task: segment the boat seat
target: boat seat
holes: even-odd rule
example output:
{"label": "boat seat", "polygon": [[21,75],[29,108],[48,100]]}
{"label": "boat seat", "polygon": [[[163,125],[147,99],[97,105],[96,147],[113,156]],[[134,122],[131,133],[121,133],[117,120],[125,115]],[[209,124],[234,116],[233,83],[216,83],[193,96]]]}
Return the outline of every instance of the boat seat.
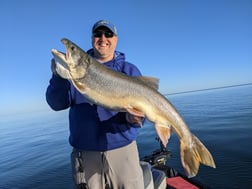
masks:
{"label": "boat seat", "polygon": [[140,161],[140,164],[143,171],[144,183],[144,185],[145,189],[165,189],[166,187],[166,177],[165,173],[161,171],[151,167],[151,166],[148,162],[142,161]]}
{"label": "boat seat", "polygon": [[166,175],[163,171],[153,168],[151,169],[154,182],[154,189],[166,189],[167,186],[166,181]]}

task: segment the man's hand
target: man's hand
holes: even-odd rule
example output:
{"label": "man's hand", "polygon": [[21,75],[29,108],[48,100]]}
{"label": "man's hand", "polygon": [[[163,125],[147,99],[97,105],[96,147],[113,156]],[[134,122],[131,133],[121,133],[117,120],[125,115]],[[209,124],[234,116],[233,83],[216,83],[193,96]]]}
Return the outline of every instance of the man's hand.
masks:
{"label": "man's hand", "polygon": [[138,125],[142,126],[142,121],[144,117],[136,116],[131,114],[127,112],[126,115],[126,119],[129,123],[134,124],[140,124]]}

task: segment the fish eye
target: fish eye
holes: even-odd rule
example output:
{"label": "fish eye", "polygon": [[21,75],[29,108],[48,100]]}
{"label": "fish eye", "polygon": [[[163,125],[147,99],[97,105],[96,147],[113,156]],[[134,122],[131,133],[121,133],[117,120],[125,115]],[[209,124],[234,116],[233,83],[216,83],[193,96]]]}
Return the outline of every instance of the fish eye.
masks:
{"label": "fish eye", "polygon": [[73,46],[71,46],[71,50],[74,51],[75,47]]}

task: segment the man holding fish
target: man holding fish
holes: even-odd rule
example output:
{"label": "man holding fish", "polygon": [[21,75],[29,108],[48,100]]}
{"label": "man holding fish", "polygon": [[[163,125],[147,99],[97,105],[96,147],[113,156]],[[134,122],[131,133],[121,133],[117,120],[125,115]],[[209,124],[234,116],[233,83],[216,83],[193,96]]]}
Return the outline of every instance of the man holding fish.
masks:
{"label": "man holding fish", "polygon": [[[112,111],[92,103],[79,92],[68,80],[63,78],[57,73],[56,68],[55,59],[52,59],[52,70],[53,74],[46,92],[46,99],[51,108],[57,111],[70,108],[69,113],[70,134],[69,141],[73,147],[73,151],[71,155],[74,181],[77,188],[89,188],[93,189],[116,188],[132,189],[133,188],[140,189],[144,188],[143,174],[139,162],[137,146],[135,141],[138,134],[138,130],[142,123],[143,119],[142,115],[137,116],[126,112],[122,112]],[[104,20],[100,20],[93,25],[92,32],[92,48],[87,53],[93,57],[97,61],[114,71],[121,72],[130,76],[140,76],[141,74],[137,67],[125,60],[125,54],[116,50],[118,35],[116,27],[110,21]]]}

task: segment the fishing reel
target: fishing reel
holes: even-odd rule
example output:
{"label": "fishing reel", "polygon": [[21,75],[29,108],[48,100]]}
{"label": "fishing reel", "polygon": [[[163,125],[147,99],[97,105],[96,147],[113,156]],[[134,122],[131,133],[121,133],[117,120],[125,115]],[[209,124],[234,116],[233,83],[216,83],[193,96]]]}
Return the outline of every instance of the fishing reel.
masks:
{"label": "fishing reel", "polygon": [[159,137],[154,138],[159,142],[160,145],[160,149],[153,151],[151,155],[145,156],[142,160],[147,162],[151,164],[153,167],[165,165],[167,160],[171,157],[171,152],[167,150],[165,146],[164,146],[159,138]]}

